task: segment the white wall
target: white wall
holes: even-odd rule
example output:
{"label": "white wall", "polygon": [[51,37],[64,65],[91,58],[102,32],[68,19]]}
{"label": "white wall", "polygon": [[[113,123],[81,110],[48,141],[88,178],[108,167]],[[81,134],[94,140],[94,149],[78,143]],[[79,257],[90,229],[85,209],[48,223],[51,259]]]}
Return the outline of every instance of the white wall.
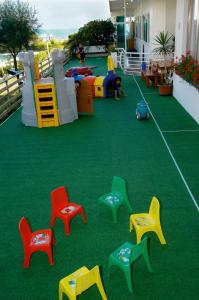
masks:
{"label": "white wall", "polygon": [[165,26],[166,31],[167,31],[171,34],[175,34],[175,25],[176,21],[175,23],[176,17],[176,0],[175,1],[173,0],[166,0],[166,28]]}
{"label": "white wall", "polygon": [[174,73],[173,83],[174,81],[173,94],[173,95],[177,100],[185,109],[196,121],[199,125],[199,92],[197,89],[187,82],[180,77],[175,74]]}
{"label": "white wall", "polygon": [[[134,10],[134,16],[140,16],[140,15],[149,13],[150,15],[150,43],[144,43],[145,48],[145,52],[151,52],[154,47],[155,47],[154,42],[154,37],[161,31],[169,31],[169,33],[174,34],[175,32],[175,26],[176,4],[176,0],[142,0],[144,1],[139,1],[140,3],[138,7]],[[139,51],[143,50],[142,49],[141,41],[140,40],[136,40],[136,46],[139,48],[135,48]]]}
{"label": "white wall", "polygon": [[161,31],[165,31],[166,27],[166,13],[165,8],[166,10],[165,1],[166,0],[152,0],[151,3],[152,8],[150,12],[151,19],[150,38],[151,47],[154,48],[155,46],[153,45],[155,36]]}
{"label": "white wall", "polygon": [[[199,123],[199,93],[197,89],[187,82],[180,77],[174,74],[173,83],[174,87],[173,88],[173,95],[177,100],[194,119]],[[188,0],[177,0],[176,11],[176,20],[175,43],[175,55],[179,57],[186,52],[187,31],[188,11]]]}
{"label": "white wall", "polygon": [[184,53],[186,52],[186,48],[187,32],[187,17],[188,5],[187,0],[177,0],[176,11],[176,20],[175,39],[175,55],[179,57]]}

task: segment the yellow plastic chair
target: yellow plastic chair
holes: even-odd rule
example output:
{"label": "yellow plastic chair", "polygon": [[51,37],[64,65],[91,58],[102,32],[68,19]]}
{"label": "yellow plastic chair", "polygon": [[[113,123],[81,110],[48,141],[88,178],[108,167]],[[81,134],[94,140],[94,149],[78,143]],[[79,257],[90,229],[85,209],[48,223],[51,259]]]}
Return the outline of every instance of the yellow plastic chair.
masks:
{"label": "yellow plastic chair", "polygon": [[75,272],[60,280],[59,285],[59,300],[63,300],[63,293],[65,293],[70,300],[76,300],[78,295],[79,295],[86,290],[95,284],[96,284],[103,300],[107,300],[107,299],[102,283],[99,270],[99,266],[97,264],[93,269],[89,270],[88,268],[84,266],[77,270]]}
{"label": "yellow plastic chair", "polygon": [[166,241],[163,234],[160,221],[160,205],[158,199],[154,196],[152,199],[149,210],[149,213],[133,214],[130,217],[130,232],[132,231],[133,227],[135,227],[137,242],[138,243],[140,242],[143,235],[147,232],[152,231],[156,233],[159,239],[161,244],[166,244]]}

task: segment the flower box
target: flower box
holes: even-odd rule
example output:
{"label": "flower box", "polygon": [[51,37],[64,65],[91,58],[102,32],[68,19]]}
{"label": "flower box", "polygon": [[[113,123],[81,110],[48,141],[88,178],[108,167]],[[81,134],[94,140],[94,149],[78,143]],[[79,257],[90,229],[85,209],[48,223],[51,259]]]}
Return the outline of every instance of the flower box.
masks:
{"label": "flower box", "polygon": [[199,92],[196,87],[190,84],[175,73],[174,72],[173,79],[173,95],[177,100],[191,116],[195,119],[198,124],[199,122]]}

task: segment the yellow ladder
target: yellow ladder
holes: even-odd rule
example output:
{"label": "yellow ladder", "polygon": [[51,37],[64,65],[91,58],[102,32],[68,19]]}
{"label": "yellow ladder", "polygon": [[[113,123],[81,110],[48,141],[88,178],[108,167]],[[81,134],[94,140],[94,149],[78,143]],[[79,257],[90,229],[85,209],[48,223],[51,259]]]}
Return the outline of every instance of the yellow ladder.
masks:
{"label": "yellow ladder", "polygon": [[58,117],[58,113],[56,104],[56,100],[55,87],[53,83],[51,84],[42,84],[36,83],[38,84],[34,84],[35,93],[36,109],[37,112],[38,128],[47,127],[59,126]]}

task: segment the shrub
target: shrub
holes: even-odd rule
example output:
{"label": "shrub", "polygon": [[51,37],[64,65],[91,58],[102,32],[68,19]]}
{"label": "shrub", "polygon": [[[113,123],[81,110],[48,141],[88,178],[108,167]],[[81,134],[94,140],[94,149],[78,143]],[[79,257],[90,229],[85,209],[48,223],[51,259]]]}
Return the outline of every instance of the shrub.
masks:
{"label": "shrub", "polygon": [[190,53],[190,51],[187,51],[185,55],[181,55],[181,57],[180,58],[176,57],[175,69],[175,73],[191,84],[195,86],[198,90],[199,88],[199,65],[197,61],[195,60],[194,59]]}

